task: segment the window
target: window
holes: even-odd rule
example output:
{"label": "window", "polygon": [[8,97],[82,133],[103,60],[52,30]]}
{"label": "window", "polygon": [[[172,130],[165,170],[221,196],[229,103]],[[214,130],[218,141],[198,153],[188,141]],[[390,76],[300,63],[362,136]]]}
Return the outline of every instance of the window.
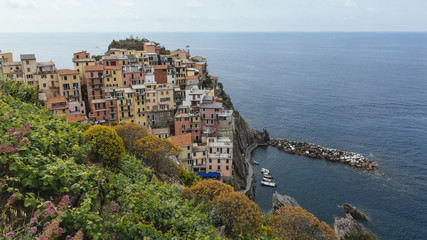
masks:
{"label": "window", "polygon": [[212,163],[212,159],[209,159],[209,163]]}
{"label": "window", "polygon": [[196,156],[196,152],[193,152],[193,156],[195,157]]}
{"label": "window", "polygon": [[212,153],[212,148],[210,148],[209,152]]}
{"label": "window", "polygon": [[29,60],[26,60],[26,64],[29,64]]}
{"label": "window", "polygon": [[192,158],[191,157],[190,153],[188,153],[187,156],[188,159]]}
{"label": "window", "polygon": [[209,169],[212,170],[212,166],[210,164]]}
{"label": "window", "polygon": [[226,159],[226,163],[229,163],[229,159]]}
{"label": "window", "polygon": [[79,66],[79,63],[76,63],[76,66]]}
{"label": "window", "polygon": [[64,76],[64,80],[67,80],[67,76]]}
{"label": "window", "polygon": [[226,166],[226,170],[229,170],[229,166]]}
{"label": "window", "polygon": [[187,146],[187,150],[190,150],[190,146]]}
{"label": "window", "polygon": [[75,80],[77,78],[76,75],[73,75],[73,79]]}
{"label": "window", "polygon": [[[206,154],[205,150],[204,152],[203,150],[203,156],[207,155]],[[197,137],[199,136],[196,136],[196,140],[198,140]]]}
{"label": "window", "polygon": [[221,170],[221,166],[217,166],[217,170]]}
{"label": "window", "polygon": [[27,72],[30,72],[30,68],[27,68]]}
{"label": "window", "polygon": [[79,55],[76,55],[76,58],[79,59]]}
{"label": "window", "polygon": [[221,163],[219,158],[217,161],[217,163]]}

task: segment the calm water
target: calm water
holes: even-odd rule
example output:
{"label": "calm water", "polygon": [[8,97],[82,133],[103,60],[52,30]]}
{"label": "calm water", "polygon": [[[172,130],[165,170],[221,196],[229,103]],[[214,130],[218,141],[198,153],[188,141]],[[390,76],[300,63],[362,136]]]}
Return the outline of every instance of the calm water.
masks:
{"label": "calm water", "polygon": [[[327,223],[333,223],[333,215],[343,215],[342,211],[336,205],[340,203],[349,203],[365,212],[372,219],[368,225],[381,239],[427,239],[427,127],[427,33],[132,33],[135,36],[145,37],[161,43],[170,49],[190,47],[191,54],[207,56],[210,73],[219,76],[236,107],[253,128],[260,129],[265,125],[273,137],[286,137],[294,140],[311,142],[329,147],[356,152],[369,156],[379,163],[382,176],[378,173],[369,173],[343,165],[287,154],[270,147],[258,148],[252,157],[261,163],[261,167],[269,168],[279,185],[277,189],[258,187],[256,201],[264,211],[271,209],[271,195],[275,190],[291,195],[305,208]],[[72,68],[72,53],[85,49],[94,54],[103,54],[111,40],[126,37],[131,33],[66,33],[12,34],[0,33],[0,50],[13,51],[17,60],[19,53],[35,53],[39,61],[55,61],[58,68]]]}

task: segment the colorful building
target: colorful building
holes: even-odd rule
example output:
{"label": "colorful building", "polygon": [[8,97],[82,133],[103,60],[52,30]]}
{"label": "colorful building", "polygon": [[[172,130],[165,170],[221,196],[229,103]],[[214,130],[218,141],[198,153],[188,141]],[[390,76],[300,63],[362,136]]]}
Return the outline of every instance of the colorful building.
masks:
{"label": "colorful building", "polygon": [[59,70],[57,70],[60,96],[65,96],[67,99],[67,101],[75,101],[80,102],[81,100],[81,88],[80,83],[81,81],[79,72],[75,70],[63,69]]}

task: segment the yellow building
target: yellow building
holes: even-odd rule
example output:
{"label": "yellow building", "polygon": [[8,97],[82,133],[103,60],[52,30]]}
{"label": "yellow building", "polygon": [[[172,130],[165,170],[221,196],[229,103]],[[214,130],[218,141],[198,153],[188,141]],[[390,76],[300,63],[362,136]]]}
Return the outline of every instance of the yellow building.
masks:
{"label": "yellow building", "polygon": [[204,146],[199,146],[195,143],[192,148],[192,171],[197,173],[199,172],[206,173],[207,150],[207,148],[204,144]]}
{"label": "yellow building", "polygon": [[75,70],[64,69],[60,70],[57,70],[59,86],[59,90],[60,96],[65,96],[67,99],[67,101],[76,101],[80,102],[81,100],[81,96],[80,73]]}
{"label": "yellow building", "polygon": [[22,63],[20,62],[7,62],[3,64],[2,65],[2,70],[4,78],[14,79],[19,82],[23,82],[23,74]]}
{"label": "yellow building", "polygon": [[146,66],[149,66],[149,58],[145,50],[136,50],[134,53],[134,55],[138,58],[138,62],[141,63]]}
{"label": "yellow building", "polygon": [[37,65],[36,58],[34,54],[21,54],[20,56],[22,65],[23,73],[23,80],[29,85],[35,85],[34,76],[35,72],[36,74]]}
{"label": "yellow building", "polygon": [[117,99],[118,111],[118,118],[120,123],[135,123],[135,97],[136,95],[134,90],[130,88],[119,88],[115,89],[115,94]]}
{"label": "yellow building", "polygon": [[134,122],[139,125],[147,126],[146,103],[145,105],[145,85],[140,84],[142,85],[132,85],[132,88],[135,92],[134,109]]}
{"label": "yellow building", "polygon": [[45,93],[48,98],[52,97],[59,96],[59,86],[58,75],[56,71],[55,63],[53,62],[41,62],[37,63],[37,70],[34,76],[35,82],[38,84],[40,93]]}
{"label": "yellow building", "polygon": [[178,160],[183,167],[190,171],[192,171],[192,147],[191,134],[183,134],[185,135],[174,136],[170,137],[170,140],[176,145],[182,149],[178,156]]}
{"label": "yellow building", "polygon": [[73,61],[74,65],[74,69],[79,72],[82,83],[85,83],[86,85],[86,77],[84,71],[84,67],[87,66],[91,66],[95,65],[96,61],[95,59],[91,58],[90,53],[88,53],[85,51],[80,51],[82,52],[74,53]]}
{"label": "yellow building", "polygon": [[105,67],[104,68],[104,81],[105,87],[114,87],[121,88],[123,87],[122,68],[121,66],[107,66]]}

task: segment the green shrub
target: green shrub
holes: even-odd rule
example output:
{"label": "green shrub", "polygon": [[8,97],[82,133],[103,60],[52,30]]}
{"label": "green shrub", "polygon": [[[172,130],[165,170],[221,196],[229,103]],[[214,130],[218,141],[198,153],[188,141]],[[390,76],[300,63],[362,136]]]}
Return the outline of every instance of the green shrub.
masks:
{"label": "green shrub", "polygon": [[115,170],[120,167],[122,159],[125,153],[124,145],[122,140],[113,129],[102,125],[99,125],[90,127],[83,135],[85,142],[92,144],[92,152],[96,157],[100,159],[103,166],[108,168],[114,171]]}

